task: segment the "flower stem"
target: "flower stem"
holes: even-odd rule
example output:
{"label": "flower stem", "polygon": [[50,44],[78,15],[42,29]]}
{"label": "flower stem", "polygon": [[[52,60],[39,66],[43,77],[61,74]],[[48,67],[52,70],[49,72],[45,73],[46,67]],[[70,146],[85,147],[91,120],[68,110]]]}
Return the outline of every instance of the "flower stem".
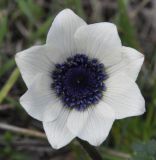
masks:
{"label": "flower stem", "polygon": [[82,140],[78,138],[77,139],[84,149],[92,159],[93,160],[103,160],[103,159],[100,154],[95,147],[92,146],[85,141]]}

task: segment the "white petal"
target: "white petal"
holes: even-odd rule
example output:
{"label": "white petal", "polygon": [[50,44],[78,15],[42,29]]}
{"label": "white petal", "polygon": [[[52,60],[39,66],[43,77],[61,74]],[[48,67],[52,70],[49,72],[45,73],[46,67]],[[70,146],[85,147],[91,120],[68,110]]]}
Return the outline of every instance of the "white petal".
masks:
{"label": "white petal", "polygon": [[43,113],[44,113],[43,117],[43,121],[45,122],[49,122],[55,120],[58,116],[60,113],[62,109],[63,105],[61,101],[57,99],[58,100],[51,101],[46,107]]}
{"label": "white petal", "polygon": [[84,53],[89,55],[92,57],[98,58],[101,62],[103,62],[106,67],[115,64],[121,60],[121,42],[115,25],[114,24],[103,22],[105,23],[98,23],[80,27],[76,32],[75,34],[75,38],[78,49],[80,53]]}
{"label": "white petal", "polygon": [[[52,46],[50,51],[49,47],[46,45],[42,45],[44,46],[35,46],[20,52],[16,54],[16,55],[15,59],[17,64],[19,68],[23,78],[27,86],[30,86],[35,76],[39,73],[46,73],[51,72],[53,66],[53,62],[55,62],[56,57],[53,53],[54,52],[57,56],[58,54],[58,53],[55,49],[55,53],[52,49]],[[54,58],[54,61],[50,60],[47,54],[50,53],[48,52],[52,53],[52,54]]]}
{"label": "white petal", "polygon": [[105,82],[107,89],[104,95],[104,99],[105,103],[106,103],[114,109],[116,114],[116,118],[119,119],[143,114],[145,111],[145,102],[137,85],[127,74],[123,73],[118,73],[114,75],[113,75]]}
{"label": "white petal", "polygon": [[69,110],[65,108],[64,110],[63,108],[60,114],[56,120],[52,122],[43,122],[44,129],[46,133],[48,139],[53,148],[58,149],[65,146],[66,145],[74,138],[73,134],[70,132],[66,126],[68,115],[69,117],[69,112],[70,112]]}
{"label": "white petal", "polygon": [[68,116],[67,126],[72,133],[76,136],[77,136],[85,124],[88,118],[89,114],[90,110],[89,112],[90,109],[88,109],[84,111],[78,111],[74,109],[70,112],[69,118]]}
{"label": "white petal", "polygon": [[[48,107],[50,106],[47,107],[48,104],[53,104],[55,107],[57,99],[56,98],[53,94],[51,90],[51,79],[48,75],[44,74],[38,74],[35,78],[33,82],[30,86],[25,94],[20,98],[20,102],[21,104],[28,113],[31,116],[36,119],[41,120],[41,121],[45,119],[52,120],[56,118],[56,116],[57,115],[51,114],[51,115],[50,114],[51,112],[52,113],[52,108]],[[46,117],[46,118],[43,116],[51,116],[52,117]],[[47,114],[46,114],[48,111],[49,113],[49,114]],[[47,112],[45,113],[45,110]],[[55,117],[53,117],[54,115]]]}
{"label": "white petal", "polygon": [[144,55],[139,52],[138,51],[134,49],[129,47],[124,47],[123,45],[122,50],[122,58],[121,62],[107,69],[108,73],[111,74],[115,72],[119,72],[124,71],[132,78],[135,80],[136,80],[139,73],[144,60]]}
{"label": "white petal", "polygon": [[113,110],[107,104],[102,101],[96,106],[92,108],[94,109],[90,112],[90,115],[86,123],[78,137],[89,142],[91,145],[98,146],[106,139],[108,135],[113,123],[115,119],[115,115]]}
{"label": "white petal", "polygon": [[63,54],[70,55],[74,53],[75,53],[75,48],[76,50],[74,39],[74,34],[75,32],[80,26],[85,25],[87,24],[71,10],[69,9],[65,9],[58,14],[54,20],[50,29],[47,36],[47,43],[49,44],[53,44],[53,43],[59,47],[61,47],[62,51]]}

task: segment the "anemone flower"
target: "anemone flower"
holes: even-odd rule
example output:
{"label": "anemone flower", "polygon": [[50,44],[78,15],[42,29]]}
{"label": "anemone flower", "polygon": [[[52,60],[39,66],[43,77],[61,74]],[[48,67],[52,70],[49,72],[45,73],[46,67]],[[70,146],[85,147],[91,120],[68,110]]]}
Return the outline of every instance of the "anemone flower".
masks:
{"label": "anemone flower", "polygon": [[115,119],[120,119],[132,116],[142,115],[145,111],[145,103],[140,91],[135,81],[138,75],[145,57],[135,49],[123,46],[122,45],[115,24],[104,22],[87,25],[85,21],[78,16],[70,9],[65,9],[58,14],[54,20],[47,36],[46,44],[42,45],[34,46],[21,52],[17,53],[15,59],[25,83],[28,89],[24,95],[20,98],[20,104],[22,105],[29,115],[43,122],[43,126],[49,141],[53,148],[60,148],[66,145],[76,137],[88,142],[92,145],[97,146],[101,144],[107,137]]}

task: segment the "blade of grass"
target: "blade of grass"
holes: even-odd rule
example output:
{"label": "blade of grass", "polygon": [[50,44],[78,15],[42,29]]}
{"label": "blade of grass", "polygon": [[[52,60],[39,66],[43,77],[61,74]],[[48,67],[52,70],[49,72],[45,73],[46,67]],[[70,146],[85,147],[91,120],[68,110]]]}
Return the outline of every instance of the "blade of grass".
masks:
{"label": "blade of grass", "polygon": [[12,58],[11,60],[8,60],[7,63],[4,64],[0,69],[0,77],[1,77],[9,70],[15,66],[15,62]]}
{"label": "blade of grass", "polygon": [[28,6],[31,11],[31,12],[34,16],[36,20],[37,19],[41,18],[44,14],[43,12],[43,8],[42,7],[37,4],[39,3],[37,3],[33,0],[27,0]]}
{"label": "blade of grass", "polygon": [[7,32],[7,31],[8,26],[7,28],[8,21],[7,16],[3,16],[2,18],[0,14],[0,44],[0,46]]}
{"label": "blade of grass", "polygon": [[47,33],[48,29],[49,29],[51,24],[52,24],[53,17],[49,17],[38,29],[37,31],[32,34],[31,41],[35,41],[34,40],[43,36],[44,36],[44,38]]}
{"label": "blade of grass", "polygon": [[17,100],[18,99],[12,98],[14,97],[7,96],[5,99],[7,103],[15,107],[19,107],[19,109],[21,105],[20,104]]}
{"label": "blade of grass", "polygon": [[2,102],[7,95],[10,90],[13,86],[18,78],[20,74],[18,68],[15,68],[11,75],[3,87],[0,92],[0,103],[2,103]]}
{"label": "blade of grass", "polygon": [[[91,159],[88,154],[84,151],[82,147],[80,147],[79,142],[77,146],[76,144],[74,145],[70,145],[72,150],[75,155],[75,160],[81,160],[79,159],[84,160],[91,160]],[[75,142],[76,142],[76,141],[75,140]]]}
{"label": "blade of grass", "polygon": [[17,4],[18,4],[19,8],[22,12],[23,14],[24,12],[24,14],[29,20],[32,24],[36,24],[36,21],[34,16],[30,9],[29,4],[28,6],[28,1],[22,0],[16,0]]}
{"label": "blade of grass", "polygon": [[75,3],[76,8],[77,12],[79,15],[80,16],[85,19],[86,18],[85,15],[82,5],[82,1],[78,0],[76,0]]}
{"label": "blade of grass", "polygon": [[134,26],[132,25],[128,15],[126,3],[126,1],[122,0],[118,0],[118,9],[117,22],[119,29],[121,32],[121,37],[124,44],[125,45],[127,45],[134,48],[140,49],[139,43],[136,36],[136,32]]}
{"label": "blade of grass", "polygon": [[74,0],[67,0],[63,3],[65,3],[65,7],[64,5],[65,8],[70,8],[74,10],[74,12],[75,10],[77,14],[81,17],[85,19],[86,17],[85,18],[85,13],[84,13],[82,5],[82,1],[78,0],[72,1]]}

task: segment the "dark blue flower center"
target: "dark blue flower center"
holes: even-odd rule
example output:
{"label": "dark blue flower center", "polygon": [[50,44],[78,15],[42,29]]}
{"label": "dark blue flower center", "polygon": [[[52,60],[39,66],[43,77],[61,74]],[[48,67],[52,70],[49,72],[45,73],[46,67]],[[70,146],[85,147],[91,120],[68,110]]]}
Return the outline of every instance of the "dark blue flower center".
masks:
{"label": "dark blue flower center", "polygon": [[90,106],[92,106],[96,104],[102,99],[103,95],[103,91],[107,90],[106,89],[104,82],[107,78],[108,77],[105,71],[104,65],[101,63],[96,59],[92,59],[83,54],[76,54],[75,56],[71,57],[68,58],[64,63],[55,65],[55,69],[53,70],[52,75],[53,82],[51,86],[55,93],[60,99],[65,107],[82,111],[86,109]]}

